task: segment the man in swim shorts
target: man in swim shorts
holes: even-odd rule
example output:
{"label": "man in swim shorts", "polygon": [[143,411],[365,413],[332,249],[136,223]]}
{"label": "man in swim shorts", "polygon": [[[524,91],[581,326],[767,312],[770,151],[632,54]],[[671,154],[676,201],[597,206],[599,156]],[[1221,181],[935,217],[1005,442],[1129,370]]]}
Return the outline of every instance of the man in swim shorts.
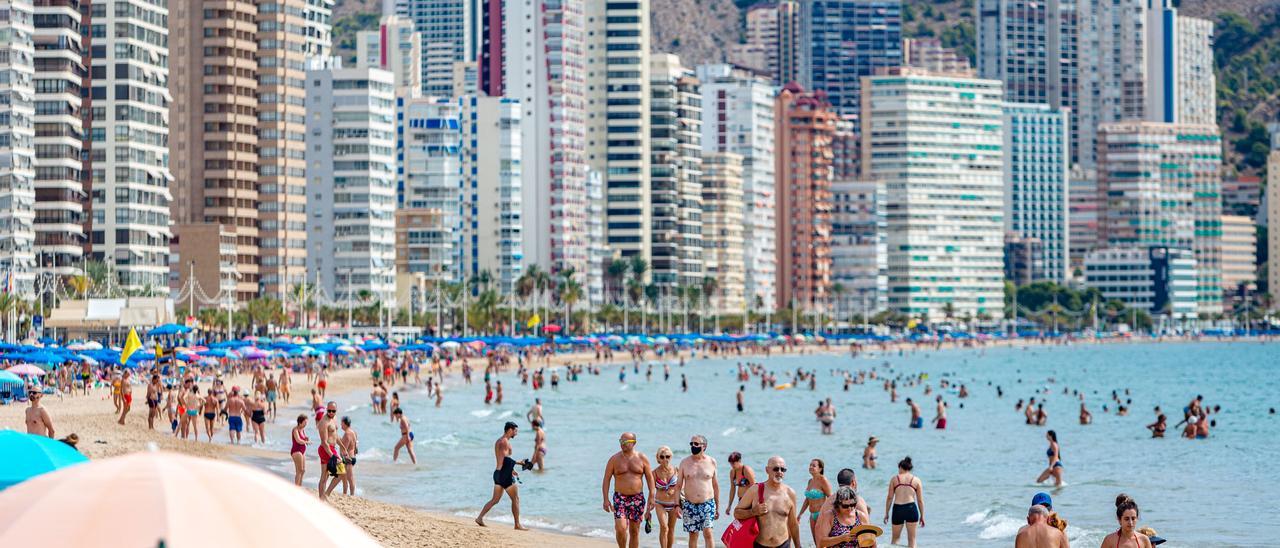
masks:
{"label": "man in swim shorts", "polygon": [[239,387],[232,387],[226,406],[229,440],[234,444],[239,444],[244,426],[244,413],[246,406],[243,398],[239,392]]}
{"label": "man in swim shorts", "polygon": [[758,518],[759,532],[754,545],[761,548],[800,548],[800,533],[797,514],[797,495],[793,489],[782,483],[787,469],[784,459],[779,456],[773,456],[766,464],[767,479],[761,486],[747,489],[747,493],[738,503],[733,512],[735,519],[742,520],[754,517]]}
{"label": "man in swim shorts", "polygon": [[920,410],[917,404],[916,405],[910,397],[905,400],[911,411],[910,428],[914,428],[918,429],[923,427],[923,421]]}
{"label": "man in swim shorts", "polygon": [[475,521],[481,527],[486,526],[483,519],[486,514],[500,501],[503,493],[507,494],[511,501],[511,509],[515,530],[527,530],[520,522],[519,498],[518,487],[515,483],[515,479],[518,474],[514,470],[515,464],[529,465],[527,460],[519,463],[510,457],[512,451],[511,440],[517,435],[518,425],[513,422],[506,422],[503,434],[494,444],[494,451],[496,462],[493,474],[494,487],[491,498],[484,506]]}
{"label": "man in swim shorts", "polygon": [[122,406],[122,411],[118,420],[118,425],[124,425],[127,416],[131,408],[132,398],[132,388],[130,380],[131,374],[127,369],[123,374],[120,380],[120,395]]}
{"label": "man in swim shorts", "polygon": [[681,496],[681,509],[684,530],[688,533],[688,544],[690,548],[697,548],[699,532],[703,538],[706,547],[711,548],[715,546],[713,538],[713,522],[717,517],[720,495],[718,481],[716,475],[716,460],[706,454],[707,440],[702,434],[691,437],[690,446],[691,455],[682,460],[678,468],[678,481],[677,490]]}
{"label": "man in swim shorts", "polygon": [[933,420],[936,426],[936,429],[945,429],[947,424],[946,409],[946,405],[941,395],[936,396],[936,414]]}
{"label": "man in swim shorts", "polygon": [[[646,455],[635,450],[637,438],[634,433],[626,432],[619,439],[620,451],[611,456],[607,463],[602,484],[603,509],[614,514],[615,537],[619,548],[639,548],[639,525],[651,508],[646,505],[644,490],[647,485],[651,501],[655,493],[651,467]],[[611,481],[614,485],[614,494],[609,498],[609,488]]]}

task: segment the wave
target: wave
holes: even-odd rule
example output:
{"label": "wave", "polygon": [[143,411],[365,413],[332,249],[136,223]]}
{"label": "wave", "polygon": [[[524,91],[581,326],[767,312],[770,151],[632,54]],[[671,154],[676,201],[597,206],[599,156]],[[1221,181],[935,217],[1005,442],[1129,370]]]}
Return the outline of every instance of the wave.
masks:
{"label": "wave", "polygon": [[722,437],[727,437],[732,435],[738,432],[738,428],[734,427],[730,427],[722,432]]}
{"label": "wave", "polygon": [[500,414],[497,418],[500,419],[505,419],[512,416],[515,412],[511,410],[507,410]]}
{"label": "wave", "polygon": [[477,418],[484,418],[488,417],[493,414],[494,411],[491,409],[482,409],[478,410],[474,410],[470,412],[470,415]]}
{"label": "wave", "polygon": [[460,442],[453,432],[442,437],[417,440],[417,444],[421,446],[430,445],[444,445],[454,447],[458,446]]}
{"label": "wave", "polygon": [[978,535],[980,539],[989,540],[1012,538],[1016,535],[1018,530],[1025,524],[1025,520],[1019,520],[1007,515],[997,513],[990,510],[970,514],[964,521],[965,524],[979,526],[983,528]]}

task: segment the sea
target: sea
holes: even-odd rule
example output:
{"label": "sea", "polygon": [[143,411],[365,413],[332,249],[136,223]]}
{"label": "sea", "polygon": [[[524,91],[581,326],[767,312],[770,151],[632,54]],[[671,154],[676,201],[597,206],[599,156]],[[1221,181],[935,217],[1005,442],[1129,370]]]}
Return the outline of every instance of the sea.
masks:
{"label": "sea", "polygon": [[[532,453],[533,436],[524,417],[536,396],[543,401],[548,447],[546,471],[521,473],[522,521],[527,525],[578,535],[612,538],[612,516],[601,509],[601,475],[622,431],[635,432],[638,449],[651,457],[662,444],[673,448],[677,461],[688,455],[689,436],[700,433],[709,439],[708,453],[719,461],[721,491],[727,500],[730,452],[740,452],[762,481],[767,458],[782,455],[789,469],[785,482],[798,492],[805,488],[809,459],[822,458],[832,484],[839,468],[854,468],[874,523],[881,523],[889,482],[901,457],[910,456],[923,486],[926,526],[919,531],[918,546],[1010,546],[1035,492],[1049,492],[1075,546],[1096,546],[1117,527],[1113,506],[1116,494],[1129,493],[1141,507],[1140,525],[1152,527],[1174,547],[1280,546],[1280,521],[1274,513],[1280,493],[1280,475],[1272,465],[1280,451],[1280,417],[1269,411],[1280,406],[1280,346],[1272,342],[1186,342],[947,349],[859,354],[787,354],[752,358],[688,356],[682,366],[675,359],[602,366],[601,375],[586,374],[570,383],[562,370],[560,388],[534,391],[509,371],[499,375],[506,397],[501,405],[485,405],[483,375],[478,372],[469,386],[459,379],[447,385],[441,408],[418,386],[396,388],[413,427],[418,465],[390,461],[398,429],[386,416],[371,415],[367,391],[340,398],[340,414],[352,417],[361,441],[358,474],[360,495],[471,518],[492,494],[493,444],[508,420],[521,424],[514,457],[523,459]],[[761,388],[756,376],[746,383],[745,412],[735,409],[737,363],[759,363],[776,374],[780,385],[797,369],[816,372],[815,390],[805,382],[789,389]],[[1210,406],[1222,406],[1208,440],[1182,440],[1176,427],[1185,406],[1198,395]],[[1046,429],[1057,432],[1064,469],[1065,486],[1037,485],[1034,480],[1046,466]],[[906,397],[916,400],[928,422],[938,393],[948,402],[948,428],[910,429]],[[880,378],[928,378],[914,387],[900,381],[895,404],[878,380],[843,388],[843,372],[875,371]],[[1047,426],[1028,426],[1014,404],[1032,397],[1045,402]],[[834,435],[823,435],[813,413],[820,400],[830,397],[838,411]],[[283,411],[268,445],[285,451],[294,407]],[[861,455],[869,436],[878,436],[879,469],[861,469]],[[1157,405],[1169,418],[1168,438],[1153,440],[1146,426],[1154,421]],[[489,517],[494,527],[512,523],[505,498]],[[1080,392],[1094,417],[1092,425],[1078,424]],[[291,461],[259,462],[284,476],[292,477]],[[315,486],[316,459],[309,454],[307,486]],[[643,546],[658,546],[656,525],[642,540]],[[1129,408],[1128,416],[1119,416],[1112,392]],[[954,387],[965,385],[970,396],[960,399]],[[810,545],[808,523],[802,523],[802,539]],[[663,379],[663,363],[671,366],[671,378]],[[681,375],[687,379],[689,391],[681,391]],[[730,522],[721,516],[716,534]],[[939,391],[944,378],[953,388]]]}

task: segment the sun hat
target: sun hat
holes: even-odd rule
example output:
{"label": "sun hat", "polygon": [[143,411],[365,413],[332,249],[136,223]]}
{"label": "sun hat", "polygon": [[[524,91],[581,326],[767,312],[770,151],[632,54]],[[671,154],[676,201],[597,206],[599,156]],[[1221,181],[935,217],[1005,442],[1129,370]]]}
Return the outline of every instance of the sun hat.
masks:
{"label": "sun hat", "polygon": [[876,537],[883,535],[883,529],[877,526],[868,524],[853,527],[849,532],[853,534],[857,540],[857,546],[862,547],[872,547],[876,545]]}

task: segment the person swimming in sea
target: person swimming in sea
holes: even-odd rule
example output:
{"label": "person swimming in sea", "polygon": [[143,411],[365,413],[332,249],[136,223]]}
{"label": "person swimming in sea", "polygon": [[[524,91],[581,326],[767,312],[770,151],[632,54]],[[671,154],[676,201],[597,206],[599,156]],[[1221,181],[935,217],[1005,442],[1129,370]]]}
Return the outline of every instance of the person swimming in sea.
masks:
{"label": "person swimming in sea", "polygon": [[1167,417],[1162,413],[1157,416],[1155,423],[1153,423],[1146,426],[1152,432],[1152,438],[1163,438],[1167,427]]}
{"label": "person swimming in sea", "polygon": [[875,436],[871,436],[868,441],[863,454],[863,469],[875,469],[877,457],[876,452],[876,446],[879,440]]}
{"label": "person swimming in sea", "polygon": [[905,402],[909,407],[911,411],[911,417],[909,427],[912,428],[918,429],[923,427],[923,421],[920,410],[917,404],[915,404],[911,398],[907,398]]}

